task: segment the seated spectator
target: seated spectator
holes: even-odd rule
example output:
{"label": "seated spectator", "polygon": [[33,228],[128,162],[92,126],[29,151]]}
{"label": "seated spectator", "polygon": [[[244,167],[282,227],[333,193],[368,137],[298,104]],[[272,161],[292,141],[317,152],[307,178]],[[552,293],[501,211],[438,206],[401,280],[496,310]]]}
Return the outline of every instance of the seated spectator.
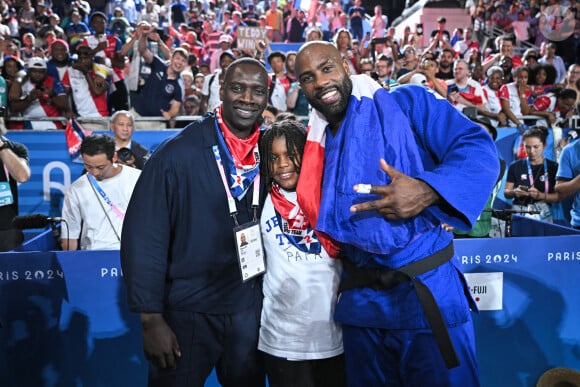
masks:
{"label": "seated spectator", "polygon": [[151,0],[147,0],[144,8],[142,9],[139,21],[143,21],[147,22],[151,25],[156,27],[159,26],[159,12],[160,8],[155,1]]}
{"label": "seated spectator", "polygon": [[548,64],[537,64],[530,67],[530,77],[529,82],[532,87],[532,99],[531,103],[539,96],[548,93],[552,88],[555,82],[557,74],[555,69],[552,65]]}
{"label": "seated spectator", "polygon": [[469,65],[469,70],[471,74],[471,78],[482,85],[486,82],[485,76],[485,72],[484,74],[482,63],[474,63]]}
{"label": "seated spectator", "polygon": [[576,91],[571,89],[553,89],[550,93],[542,95],[535,99],[528,114],[531,114],[543,117],[547,119],[550,125],[552,125],[559,121],[565,120],[574,114],[575,110],[577,95]]}
{"label": "seated spectator", "polygon": [[273,106],[268,104],[262,114],[262,125],[260,129],[262,131],[270,127],[276,120],[276,118],[279,113],[277,109]]}
{"label": "seated spectator", "polygon": [[[472,40],[473,36],[472,28],[464,28],[464,37],[453,44],[453,48],[460,59],[461,58],[468,60],[468,63],[472,62],[469,57],[472,52],[475,51],[479,53],[479,42]],[[481,59],[478,60],[481,61]]]}
{"label": "seated spectator", "polygon": [[481,85],[477,82],[470,78],[470,74],[467,63],[461,59],[457,59],[454,64],[454,78],[447,81],[447,99],[453,104],[455,108],[461,112],[468,107],[474,107],[480,110],[485,110],[485,97]]}
{"label": "seated spectator", "polygon": [[36,39],[33,33],[28,32],[23,35],[22,41],[23,43],[21,48],[20,49],[20,59],[26,62],[31,58],[33,57],[33,50],[35,46],[36,42]]}
{"label": "seated spectator", "polygon": [[194,94],[192,94],[187,96],[184,102],[183,109],[184,107],[184,115],[193,116],[199,115],[200,111],[201,101],[200,97]]}
{"label": "seated spectator", "polygon": [[418,64],[418,60],[415,48],[411,46],[407,45],[408,46],[403,47],[402,57],[399,59],[400,63],[399,69],[396,76],[398,78],[407,73],[416,69]]}
{"label": "seated spectator", "polygon": [[470,66],[476,63],[481,64],[482,62],[481,53],[479,49],[475,48],[471,47],[473,48],[468,49],[464,56],[463,55],[464,58]]}
{"label": "seated spectator", "polygon": [[527,101],[532,92],[531,88],[528,84],[529,70],[526,66],[521,66],[515,70],[515,81],[501,86],[499,95],[503,113],[508,117],[510,126],[516,126],[523,133],[525,128],[522,116],[529,114],[529,109],[527,103]]}
{"label": "seated spectator", "polygon": [[62,223],[62,232],[61,249],[66,250],[120,250],[121,232],[124,216],[135,185],[140,174],[138,169],[128,167],[116,164],[115,143],[113,139],[106,135],[92,135],[84,138],[80,150],[87,173],[83,175],[70,185],[64,197],[62,216],[67,221]]}
{"label": "seated spectator", "polygon": [[305,41],[307,42],[314,41],[323,40],[323,32],[317,27],[311,27],[307,29],[305,33],[306,37]]}
{"label": "seated spectator", "polygon": [[[509,167],[504,192],[504,196],[509,199],[514,199],[512,209],[522,211],[524,216],[552,223],[551,204],[559,201],[559,195],[554,191],[557,170],[558,166],[556,162],[544,158],[543,153],[546,146],[548,131],[545,127],[535,126],[525,132],[522,137],[527,155],[527,158],[515,161]],[[538,214],[532,214],[525,211],[534,211]]]}
{"label": "seated spectator", "polygon": [[500,95],[500,89],[502,86],[503,70],[498,66],[493,66],[488,71],[487,76],[488,80],[486,85],[483,88],[483,92],[485,96],[486,102],[484,110],[479,110],[478,113],[489,118],[494,127],[506,127],[508,123],[506,114],[502,110]]}
{"label": "seated spectator", "polygon": [[[58,117],[70,114],[70,108],[66,91],[60,80],[47,75],[47,65],[44,59],[33,57],[28,62],[28,68],[27,77],[22,85],[18,82],[14,84],[14,92],[17,99],[10,102],[10,109],[12,113],[20,113],[26,117]],[[24,121],[24,129],[44,130],[49,129],[64,129],[63,123],[57,121]]]}
{"label": "seated spectator", "polygon": [[539,59],[538,52],[534,49],[527,49],[522,56],[523,64],[529,67],[531,67],[537,64],[538,62],[538,57]]}
{"label": "seated spectator", "polygon": [[[70,64],[69,47],[67,41],[60,39],[56,39],[49,47],[49,54],[50,58],[47,62],[47,74],[52,77],[61,81],[62,82]],[[68,88],[67,91],[68,94]]]}
{"label": "seated spectator", "polygon": [[[511,57],[507,56],[502,56],[499,62],[499,66],[503,69],[504,73],[503,78],[503,83],[506,84],[514,81],[512,72],[513,68],[513,62]],[[485,65],[484,68],[485,70]]]}

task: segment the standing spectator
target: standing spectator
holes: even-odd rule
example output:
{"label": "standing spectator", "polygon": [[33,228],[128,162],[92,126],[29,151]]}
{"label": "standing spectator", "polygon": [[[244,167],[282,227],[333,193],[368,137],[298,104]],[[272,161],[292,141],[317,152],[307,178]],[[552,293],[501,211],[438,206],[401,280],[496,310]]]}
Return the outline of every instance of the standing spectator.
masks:
{"label": "standing spectator", "polygon": [[85,137],[81,145],[80,150],[87,173],[83,175],[70,185],[64,197],[62,216],[67,221],[62,223],[62,232],[61,249],[66,250],[120,250],[121,232],[125,213],[134,188],[141,171],[137,169],[116,164],[115,143],[109,135],[93,135]]}
{"label": "standing spectator", "polygon": [[440,53],[439,60],[439,66],[438,71],[436,75],[436,78],[446,80],[453,79],[453,73],[452,68],[453,70],[454,50],[447,48]]}
{"label": "standing spectator", "polygon": [[[70,62],[69,48],[68,44],[65,40],[61,39],[57,39],[52,42],[49,48],[50,58],[47,62],[47,75],[57,79],[62,82],[68,69]],[[67,94],[70,92],[67,90]]]}
{"label": "standing spectator", "polygon": [[284,28],[283,19],[283,15],[282,11],[277,8],[277,0],[272,0],[270,3],[270,8],[265,14],[266,22],[267,26],[271,28],[272,32],[272,42],[281,42]]}
{"label": "standing spectator", "polygon": [[270,103],[281,112],[283,112],[287,110],[286,100],[291,83],[290,79],[286,75],[285,65],[286,55],[279,51],[273,51],[268,56],[267,60],[272,70],[271,81]]}
{"label": "standing spectator", "polygon": [[523,65],[523,63],[521,59],[513,53],[514,43],[514,39],[513,35],[502,35],[499,39],[499,52],[491,55],[484,59],[483,63],[484,71],[486,72],[493,65],[499,64],[500,60],[505,57],[509,57],[512,62],[512,67],[515,69]]}
{"label": "standing spectator", "polygon": [[359,74],[358,67],[359,57],[357,52],[353,49],[352,40],[352,36],[349,30],[342,28],[338,30],[333,39],[334,44],[337,48],[341,55],[345,60],[349,67],[352,74]]}
{"label": "standing spectator", "polygon": [[[187,127],[173,138],[159,146],[148,161],[136,187],[127,212],[121,249],[121,260],[130,311],[140,313],[144,353],[149,361],[149,387],[203,386],[215,366],[218,379],[225,386],[264,387],[265,377],[257,349],[262,296],[262,277],[245,277],[248,256],[236,253],[239,242],[233,231],[246,232],[250,222],[259,218],[265,195],[264,184],[258,187],[259,159],[255,153],[260,133],[257,123],[267,103],[268,77],[263,65],[254,59],[244,58],[233,63],[227,70],[221,94],[225,103],[211,114]],[[258,231],[249,240],[252,260],[261,257],[261,245],[257,245]]]}
{"label": "standing spectator", "polygon": [[139,21],[144,21],[148,23],[153,26],[158,27],[159,25],[159,6],[152,0],[147,0],[145,8],[141,12]]}
{"label": "standing spectator", "polygon": [[[33,57],[28,62],[28,68],[26,80],[23,84],[15,83],[13,92],[17,98],[11,102],[10,107],[11,112],[20,113],[26,117],[59,117],[70,113],[70,108],[66,91],[59,79],[47,75],[47,65],[44,59]],[[50,121],[24,121],[25,129],[38,129],[42,130],[53,129],[65,129],[60,121]]]}
{"label": "standing spectator", "polygon": [[438,27],[437,29],[432,31],[430,35],[431,40],[445,41],[449,42],[450,40],[450,35],[449,31],[445,30],[446,20],[446,18],[441,16],[437,18]]}
{"label": "standing spectator", "polygon": [[[466,57],[466,53],[470,53],[474,51],[479,53],[479,42],[472,40],[473,34],[471,28],[465,28],[464,33],[464,38],[456,42],[453,46],[453,48],[459,57],[467,60],[470,59]],[[479,63],[482,60],[479,58]]]}
{"label": "standing spectator", "polygon": [[[186,68],[188,57],[188,52],[180,47],[174,50],[170,59],[169,64],[165,64],[158,56],[154,55],[147,47],[147,41],[146,37],[148,33],[152,32],[153,27],[145,23],[141,23],[138,28],[137,32],[137,36],[139,40],[138,46],[139,52],[147,64],[151,65],[152,75],[146,81],[142,88],[132,109],[132,113],[137,116],[154,117],[162,115],[167,122],[179,114],[183,97],[182,87],[180,81],[180,73]],[[160,122],[152,121],[144,121],[140,123],[140,127],[146,127],[159,128]]]}
{"label": "standing spectator", "polygon": [[291,11],[291,17],[288,22],[287,29],[287,41],[291,43],[298,43],[304,41],[304,33],[307,23],[304,11],[295,9],[293,8]]}
{"label": "standing spectator", "polygon": [[550,64],[554,66],[557,72],[557,75],[555,83],[558,84],[564,82],[566,77],[566,68],[563,60],[559,55],[555,55],[556,49],[556,43],[551,42],[546,45],[546,53],[543,57],[538,60],[539,63],[546,64]]}
{"label": "standing spectator", "polygon": [[65,30],[69,44],[73,45],[75,44],[86,36],[90,35],[90,31],[87,25],[81,20],[81,16],[77,10],[74,10],[71,14],[71,20]]}
{"label": "standing spectator", "polygon": [[94,12],[90,17],[90,25],[95,33],[83,39],[82,44],[86,45],[92,49],[92,53],[95,58],[99,59],[99,63],[112,68],[114,90],[108,95],[108,109],[112,112],[119,110],[129,110],[129,97],[127,88],[124,80],[125,54],[121,40],[117,37],[107,34],[105,30],[107,19],[105,14],[101,12]]}
{"label": "standing spectator", "polygon": [[201,109],[202,113],[213,112],[222,102],[220,89],[225,76],[226,70],[235,59],[234,54],[230,51],[225,51],[219,57],[220,68],[215,70],[213,74],[205,76],[203,87],[201,91],[202,96],[201,99]]}
{"label": "standing spectator", "polygon": [[[371,28],[371,38],[380,38],[385,36],[386,29],[388,25],[388,17],[382,14],[382,6],[377,4],[374,8],[374,13],[373,18],[372,16],[370,20]],[[406,42],[402,43],[406,45]]]}
{"label": "standing spectator", "polygon": [[355,39],[362,40],[363,36],[363,19],[365,16],[365,9],[361,5],[361,0],[354,0],[354,4],[349,8],[347,13],[350,21],[350,30],[352,34],[352,38]]}
{"label": "standing spectator", "polygon": [[[108,88],[109,90],[110,69],[103,65],[94,63],[92,51],[90,47],[81,44],[77,44],[76,51],[79,60],[74,62],[68,68],[64,76],[62,81],[65,86],[70,88],[76,114],[84,119],[98,117],[105,117],[109,116],[107,93]],[[94,128],[104,129],[108,126],[106,121],[98,120],[90,124]]]}
{"label": "standing spectator", "polygon": [[9,39],[10,37],[10,28],[7,26],[9,25],[4,24],[5,20],[4,14],[0,13],[0,38],[4,40]]}
{"label": "standing spectator", "polygon": [[560,157],[558,170],[556,176],[556,183],[555,192],[562,198],[574,195],[572,207],[570,211],[571,220],[571,224],[573,228],[580,230],[580,140],[576,139],[575,141],[567,145],[562,151]]}
{"label": "standing spectator", "polygon": [[111,117],[110,124],[110,128],[113,133],[115,144],[115,150],[118,151],[119,149],[126,148],[130,150],[135,158],[134,165],[137,169],[142,170],[145,163],[149,156],[149,150],[131,138],[135,129],[135,124],[133,115],[129,111],[123,110],[118,110]]}
{"label": "standing spectator", "polygon": [[0,181],[10,183],[6,186],[3,185],[1,191],[2,195],[0,201],[0,252],[9,251],[20,245],[24,240],[22,231],[13,228],[12,223],[12,219],[18,215],[18,183],[24,183],[28,181],[31,175],[29,164],[28,150],[24,145],[16,142],[12,142],[3,136],[0,136]]}
{"label": "standing spectator", "polygon": [[531,28],[529,23],[526,19],[524,11],[518,11],[517,18],[516,20],[512,21],[511,25],[515,36],[517,45],[521,46],[523,42],[528,42],[530,39]]}
{"label": "standing spectator", "polygon": [[415,48],[407,44],[403,49],[403,55],[400,59],[400,64],[399,69],[396,76],[398,78],[407,73],[416,69],[418,64],[416,51]]}
{"label": "standing spectator", "polygon": [[171,24],[176,30],[183,22],[187,24],[186,15],[187,10],[187,6],[180,1],[182,0],[177,0],[172,2],[170,6]]}
{"label": "standing spectator", "polygon": [[32,6],[30,0],[24,0],[22,7],[19,9],[18,14],[19,32],[19,36],[22,37],[25,33],[29,32],[34,34],[36,31],[35,9]]}
{"label": "standing spectator", "polygon": [[220,67],[220,58],[222,53],[227,51],[231,52],[232,42],[233,44],[233,39],[230,35],[226,34],[222,34],[219,39],[219,48],[212,53],[210,61],[210,71],[213,72]]}

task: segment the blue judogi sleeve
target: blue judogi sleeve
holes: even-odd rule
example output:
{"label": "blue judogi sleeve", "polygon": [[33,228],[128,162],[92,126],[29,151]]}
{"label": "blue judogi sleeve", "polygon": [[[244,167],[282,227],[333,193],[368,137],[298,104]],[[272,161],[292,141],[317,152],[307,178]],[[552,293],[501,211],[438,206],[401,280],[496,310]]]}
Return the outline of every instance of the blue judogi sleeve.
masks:
{"label": "blue judogi sleeve", "polygon": [[426,182],[441,196],[443,202],[429,209],[441,221],[459,229],[467,230],[471,229],[484,206],[497,178],[499,166],[496,148],[492,138],[484,129],[461,114],[446,100],[436,96],[434,92],[425,92],[421,86],[407,86],[394,89],[391,93],[405,115],[409,120],[419,146],[425,170],[416,177]]}

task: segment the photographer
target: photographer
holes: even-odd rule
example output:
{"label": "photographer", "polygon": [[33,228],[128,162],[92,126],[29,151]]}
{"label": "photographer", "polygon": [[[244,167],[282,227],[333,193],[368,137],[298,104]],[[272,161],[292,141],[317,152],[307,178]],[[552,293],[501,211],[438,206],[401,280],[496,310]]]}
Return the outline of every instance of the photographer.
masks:
{"label": "photographer", "polygon": [[[437,67],[437,63],[432,53],[426,52],[422,57],[421,64],[414,70],[405,74],[397,79],[400,84],[416,83],[417,79],[423,80],[420,83],[432,89],[445,98],[447,97],[447,86],[444,80],[436,78]],[[422,75],[424,78],[420,79]]]}

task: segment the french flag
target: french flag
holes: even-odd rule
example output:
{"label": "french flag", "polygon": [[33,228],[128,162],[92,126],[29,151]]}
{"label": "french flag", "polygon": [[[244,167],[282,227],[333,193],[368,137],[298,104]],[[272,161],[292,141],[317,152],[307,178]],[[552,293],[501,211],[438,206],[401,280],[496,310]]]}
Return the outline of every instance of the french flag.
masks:
{"label": "french flag", "polygon": [[[331,257],[337,257],[339,252],[339,244],[324,233],[315,229],[318,222],[322,191],[322,183],[325,161],[326,129],[329,123],[319,111],[312,110],[309,120],[307,141],[305,145],[302,161],[300,178],[297,187],[298,199],[300,206],[311,222],[322,245]],[[380,85],[371,78],[365,75],[356,75],[351,77],[353,81],[353,88],[349,110],[355,106],[359,106],[362,100],[372,101],[377,90],[381,89]]]}
{"label": "french flag", "polygon": [[84,129],[80,123],[74,119],[69,119],[65,128],[66,141],[68,149],[72,162],[79,163],[83,163],[82,158],[80,154],[80,147],[82,142],[84,138],[92,133],[92,131],[88,131]]}

